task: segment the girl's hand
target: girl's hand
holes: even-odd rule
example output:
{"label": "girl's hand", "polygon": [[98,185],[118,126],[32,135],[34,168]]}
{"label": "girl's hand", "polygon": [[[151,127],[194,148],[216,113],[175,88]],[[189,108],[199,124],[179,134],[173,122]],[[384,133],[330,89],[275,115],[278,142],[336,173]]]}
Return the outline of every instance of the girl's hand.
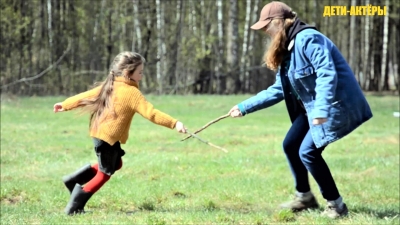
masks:
{"label": "girl's hand", "polygon": [[175,127],[178,132],[182,133],[186,133],[186,129],[183,124],[183,123],[179,121],[177,122]]}
{"label": "girl's hand", "polygon": [[235,118],[238,117],[242,117],[242,114],[240,110],[236,104],[228,113],[231,117]]}
{"label": "girl's hand", "polygon": [[53,110],[55,113],[59,112],[63,112],[64,110],[62,107],[62,103],[57,103],[53,106]]}

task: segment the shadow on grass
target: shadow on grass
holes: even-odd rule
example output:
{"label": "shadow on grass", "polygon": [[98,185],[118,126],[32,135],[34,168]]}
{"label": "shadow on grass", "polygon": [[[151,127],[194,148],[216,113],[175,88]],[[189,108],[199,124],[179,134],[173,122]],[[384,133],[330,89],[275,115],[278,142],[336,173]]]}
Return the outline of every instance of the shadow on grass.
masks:
{"label": "shadow on grass", "polygon": [[366,207],[355,207],[357,208],[350,209],[350,212],[358,214],[367,214],[380,219],[396,218],[400,218],[400,215],[398,209],[397,211],[393,209],[380,209],[380,210],[368,208]]}
{"label": "shadow on grass", "polygon": [[158,207],[151,210],[144,209],[130,210],[121,210],[122,213],[127,213],[125,214],[131,215],[139,212],[150,211],[162,213],[171,213],[171,212],[175,213],[179,212],[180,213],[185,212],[189,213],[198,212],[216,212],[221,211],[219,212],[234,213],[245,214],[254,213],[258,213],[263,212],[267,214],[271,214],[276,213],[275,211],[267,208],[259,208],[255,209],[247,208],[239,208],[219,207],[215,206],[211,207],[207,206],[203,206],[203,207],[172,208],[168,208]]}

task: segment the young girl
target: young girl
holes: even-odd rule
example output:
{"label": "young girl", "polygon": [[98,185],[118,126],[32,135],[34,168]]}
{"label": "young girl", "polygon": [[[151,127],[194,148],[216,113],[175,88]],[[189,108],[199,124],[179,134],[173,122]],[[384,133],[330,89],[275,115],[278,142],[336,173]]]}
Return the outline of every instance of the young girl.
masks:
{"label": "young girl", "polygon": [[[106,80],[96,87],[90,90],[71,97],[62,102],[54,104],[54,113],[61,112],[79,108],[91,114],[90,121],[90,135],[93,139],[95,152],[97,156],[98,162],[92,166],[89,164],[81,168],[74,173],[62,178],[65,185],[71,193],[70,199],[65,209],[65,213],[69,215],[84,212],[84,206],[93,194],[97,192],[110,178],[114,173],[122,167],[122,156],[126,153],[121,148],[121,144],[125,144],[128,138],[130,126],[133,117],[136,112],[154,123],[171,129],[175,128],[179,133],[186,133],[186,129],[182,123],[176,119],[154,108],[152,104],[146,101],[146,100],[139,90],[139,82],[142,76],[145,60],[140,54],[131,52],[122,52],[116,56],[111,66],[111,69]],[[87,184],[82,188],[82,184]]]}

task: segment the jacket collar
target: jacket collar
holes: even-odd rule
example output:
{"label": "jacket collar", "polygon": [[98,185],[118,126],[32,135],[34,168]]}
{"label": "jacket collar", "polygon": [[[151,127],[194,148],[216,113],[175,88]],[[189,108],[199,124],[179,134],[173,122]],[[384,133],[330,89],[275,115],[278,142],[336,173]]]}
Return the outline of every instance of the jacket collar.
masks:
{"label": "jacket collar", "polygon": [[291,50],[294,44],[294,39],[296,35],[300,32],[305,29],[313,29],[317,30],[318,29],[314,26],[308,24],[296,17],[296,18],[293,24],[289,28],[286,32],[287,38],[285,45],[289,52]]}

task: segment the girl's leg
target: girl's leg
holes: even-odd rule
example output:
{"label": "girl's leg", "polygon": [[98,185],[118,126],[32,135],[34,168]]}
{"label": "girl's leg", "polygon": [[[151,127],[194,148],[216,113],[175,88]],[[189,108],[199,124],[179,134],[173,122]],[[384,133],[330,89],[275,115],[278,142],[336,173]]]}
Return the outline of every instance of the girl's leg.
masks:
{"label": "girl's leg", "polygon": [[96,164],[92,166],[90,164],[86,164],[88,165],[83,166],[73,173],[65,176],[62,178],[63,182],[71,194],[76,184],[82,185],[86,183],[90,180],[96,175],[98,168],[97,164]]}
{"label": "girl's leg", "polygon": [[[97,192],[111,177],[111,175],[106,174],[103,172],[99,170],[98,171],[95,177],[87,183],[83,189],[83,191],[88,192],[93,194]],[[115,170],[119,170],[122,166],[122,159],[120,159],[118,166]]]}
{"label": "girl's leg", "polygon": [[111,146],[107,143],[99,139],[95,139],[95,151],[98,158],[98,163],[89,168],[92,171],[97,169],[96,175],[82,188],[80,184],[76,184],[71,194],[70,200],[65,209],[65,213],[69,215],[84,212],[84,208],[87,202],[93,194],[97,192],[110,178],[116,170],[122,167],[121,151],[116,151],[120,149],[119,142],[117,145]]}

